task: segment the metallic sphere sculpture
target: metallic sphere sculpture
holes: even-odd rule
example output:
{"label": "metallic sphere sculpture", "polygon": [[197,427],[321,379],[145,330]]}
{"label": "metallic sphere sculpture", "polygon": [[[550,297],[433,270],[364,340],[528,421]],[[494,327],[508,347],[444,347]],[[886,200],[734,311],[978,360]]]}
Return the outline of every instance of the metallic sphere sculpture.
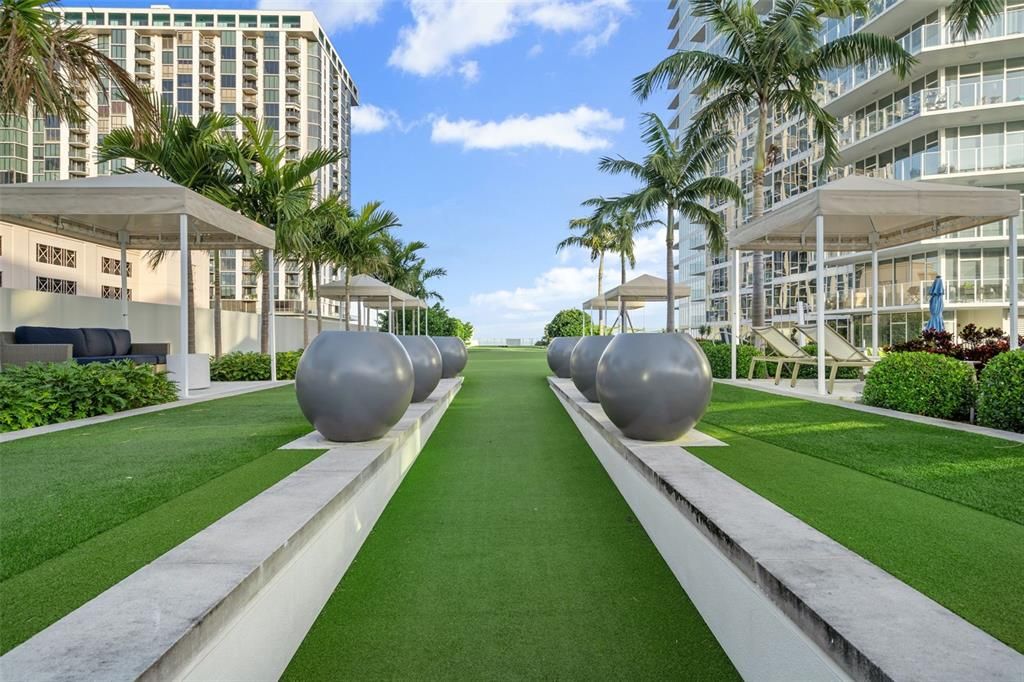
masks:
{"label": "metallic sphere sculpture", "polygon": [[414,389],[411,402],[422,402],[430,395],[437,386],[441,378],[442,370],[442,359],[440,351],[434,341],[427,336],[398,335],[398,339],[408,353],[412,363],[414,375]]}
{"label": "metallic sphere sculpture", "polygon": [[696,342],[686,333],[666,333],[662,334],[622,334],[615,336],[599,360],[597,371],[597,393],[602,407],[611,421],[629,438],[652,441],[674,440],[689,431],[703,416],[711,397],[712,375],[708,360]]}
{"label": "metallic sphere sculpture", "polygon": [[414,390],[413,364],[406,350],[394,335],[386,333],[327,331],[317,335],[302,355],[296,371],[296,394],[301,411],[314,427],[328,440],[342,442],[364,441],[381,437],[401,418],[409,406]]}
{"label": "metallic sphere sculpture", "polygon": [[558,378],[570,378],[571,374],[570,365],[570,360],[572,352],[581,337],[575,336],[573,337],[556,337],[549,342],[547,350],[547,360],[549,367]]}
{"label": "metallic sphere sculpture", "polygon": [[466,367],[468,356],[466,347],[461,338],[453,336],[432,336],[442,356],[442,378],[453,378]]}
{"label": "metallic sphere sculpture", "polygon": [[598,402],[596,379],[598,362],[601,356],[614,337],[610,335],[606,336],[585,336],[576,345],[571,354],[570,361],[571,376],[574,384],[589,402]]}

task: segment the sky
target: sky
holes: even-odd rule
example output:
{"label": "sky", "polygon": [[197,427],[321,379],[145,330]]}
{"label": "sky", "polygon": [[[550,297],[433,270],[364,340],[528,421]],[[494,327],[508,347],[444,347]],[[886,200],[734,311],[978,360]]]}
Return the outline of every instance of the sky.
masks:
{"label": "sky", "polygon": [[[556,243],[569,234],[567,222],[588,212],[578,204],[590,196],[619,194],[634,187],[632,180],[600,173],[595,166],[602,155],[642,158],[638,121],[645,110],[667,116],[667,91],[642,104],[629,93],[631,80],[667,55],[669,13],[663,0],[253,0],[249,2],[171,1],[172,7],[311,9],[316,13],[360,90],[360,106],[352,112],[352,204],[378,200],[399,215],[403,226],[395,232],[401,239],[426,241],[429,265],[446,268],[449,275],[435,286],[454,315],[474,324],[477,339],[540,338],[544,325],[561,309],[575,307],[596,293],[596,267],[582,250],[555,252]],[[653,230],[638,239],[636,272],[664,275],[664,236]],[[653,306],[633,319],[654,328],[663,324],[664,308]],[[618,282],[618,263],[608,263],[605,281]],[[147,6],[148,2],[114,2],[96,5]]]}

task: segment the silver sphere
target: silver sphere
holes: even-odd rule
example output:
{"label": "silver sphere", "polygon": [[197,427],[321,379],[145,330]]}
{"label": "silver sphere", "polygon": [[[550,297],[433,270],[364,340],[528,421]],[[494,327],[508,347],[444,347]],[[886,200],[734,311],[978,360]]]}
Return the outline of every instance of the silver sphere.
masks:
{"label": "silver sphere", "polygon": [[403,346],[393,334],[344,331],[327,331],[318,334],[302,354],[296,372],[296,394],[301,411],[314,427],[328,440],[342,442],[364,441],[382,437],[401,418],[409,406],[414,390],[413,363]]}
{"label": "silver sphere", "polygon": [[689,431],[702,417],[710,401],[712,388],[712,375],[708,360],[696,342],[686,333],[663,333],[659,334],[619,334],[608,346],[598,362],[597,375],[597,393],[602,407],[611,421],[629,438],[652,441],[674,440]]}
{"label": "silver sphere", "polygon": [[607,334],[607,336],[585,336],[576,345],[571,354],[570,361],[571,376],[574,384],[589,402],[598,402],[596,379],[598,361],[603,353],[614,337]]}
{"label": "silver sphere", "polygon": [[461,338],[453,336],[432,336],[442,356],[442,378],[453,378],[466,367],[468,356],[466,347]]}
{"label": "silver sphere", "polygon": [[557,378],[570,378],[571,374],[570,365],[570,360],[572,352],[581,337],[575,336],[573,337],[556,337],[549,342],[547,350],[547,360],[549,367]]}
{"label": "silver sphere", "polygon": [[442,368],[442,359],[440,351],[434,341],[429,336],[411,335],[398,335],[398,339],[406,350],[412,362],[414,375],[414,389],[411,402],[422,402],[432,393],[437,386],[441,378]]}

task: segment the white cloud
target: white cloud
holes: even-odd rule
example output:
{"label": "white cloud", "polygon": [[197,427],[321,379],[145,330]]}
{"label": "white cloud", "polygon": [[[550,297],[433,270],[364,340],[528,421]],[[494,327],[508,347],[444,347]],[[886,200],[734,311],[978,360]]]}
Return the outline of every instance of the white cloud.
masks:
{"label": "white cloud", "polygon": [[353,134],[370,134],[380,132],[390,127],[395,126],[402,129],[403,125],[397,113],[391,110],[386,110],[371,104],[362,104],[357,107],[353,107],[351,113],[351,125]]}
{"label": "white cloud", "polygon": [[258,0],[257,9],[283,10],[292,9],[313,11],[322,25],[329,31],[348,29],[360,24],[370,24],[375,23],[386,0]]}
{"label": "white cloud", "polygon": [[510,290],[499,290],[485,293],[473,294],[469,300],[473,306],[488,307],[502,313],[532,313],[558,307],[576,299],[582,300],[596,294],[596,267],[557,267],[549,270],[534,280],[533,285],[528,287],[520,287]]}
{"label": "white cloud", "polygon": [[463,77],[466,83],[470,84],[475,82],[479,79],[480,71],[478,62],[474,60],[469,60],[462,63],[458,69],[458,73]]}
{"label": "white cloud", "polygon": [[598,49],[607,45],[618,29],[620,25],[617,20],[610,20],[604,30],[599,33],[590,34],[581,39],[574,48],[574,52],[586,56],[593,55]]}
{"label": "white cloud", "polygon": [[629,11],[629,0],[504,0],[500,2],[473,0],[409,0],[414,23],[401,29],[398,44],[390,55],[389,64],[405,71],[424,76],[453,72],[453,61],[478,48],[501,43],[511,38],[524,26],[555,32],[587,33],[592,39],[588,43],[594,50],[606,43],[617,28],[618,18]]}
{"label": "white cloud", "polygon": [[623,119],[614,117],[608,110],[596,110],[582,105],[569,111],[532,117],[525,115],[487,122],[463,119],[451,121],[445,116],[434,120],[431,138],[436,143],[461,143],[464,149],[487,149],[491,150],[540,146],[550,148],[586,152],[609,147],[610,142],[602,133],[621,131],[624,125]]}
{"label": "white cloud", "polygon": [[539,56],[543,51],[543,44],[537,43],[532,46],[527,53],[528,58],[533,58]]}

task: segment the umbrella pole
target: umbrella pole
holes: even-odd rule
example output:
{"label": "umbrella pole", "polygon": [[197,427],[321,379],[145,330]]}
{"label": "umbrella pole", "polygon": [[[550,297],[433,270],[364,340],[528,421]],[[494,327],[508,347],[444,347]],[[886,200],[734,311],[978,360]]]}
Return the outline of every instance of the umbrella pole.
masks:
{"label": "umbrella pole", "polygon": [[815,299],[816,313],[816,325],[817,379],[817,392],[821,395],[826,395],[825,362],[825,314],[824,307],[825,303],[824,288],[824,216],[818,215],[816,219],[816,269],[815,273],[816,283]]}
{"label": "umbrella pole", "polygon": [[733,269],[730,288],[732,333],[730,335],[730,374],[732,381],[737,379],[737,358],[740,323],[740,253],[739,249],[733,249]]}
{"label": "umbrella pole", "polygon": [[872,327],[871,340],[872,352],[876,357],[880,355],[878,342],[878,257],[877,246],[873,242],[872,247],[872,257],[871,261],[872,265],[871,294],[871,323]]}
{"label": "umbrella pole", "polygon": [[1018,341],[1019,331],[1018,325],[1019,313],[1019,284],[1018,261],[1018,233],[1024,226],[1024,211],[1010,220],[1009,257],[1010,286],[1009,297],[1009,350],[1016,350],[1019,345]]}
{"label": "umbrella pole", "polygon": [[119,231],[120,261],[120,280],[121,284],[120,297],[122,321],[122,328],[127,329],[128,307],[127,290],[127,273],[128,267],[126,249],[128,234],[126,231]]}

